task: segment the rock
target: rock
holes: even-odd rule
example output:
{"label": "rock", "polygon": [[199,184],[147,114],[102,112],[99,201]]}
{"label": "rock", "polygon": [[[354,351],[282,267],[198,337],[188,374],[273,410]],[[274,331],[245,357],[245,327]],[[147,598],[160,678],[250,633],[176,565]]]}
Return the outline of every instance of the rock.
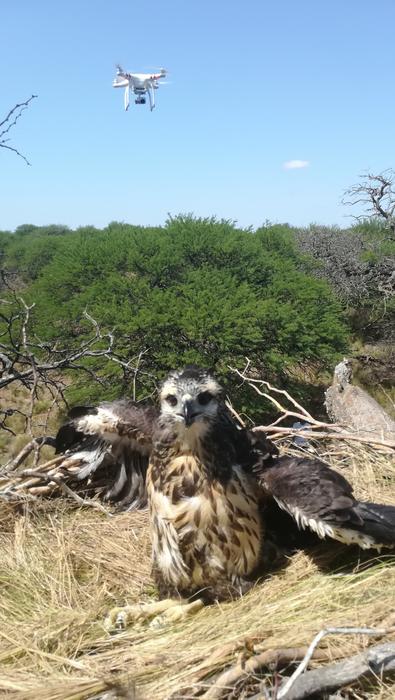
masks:
{"label": "rock", "polygon": [[352,365],[350,359],[344,358],[342,362],[337,365],[334,371],[334,377],[332,385],[328,388],[325,394],[325,406],[330,420],[336,423],[341,423],[360,436],[369,438],[376,437],[382,440],[395,440],[395,422],[378,403],[374,398],[361,388],[352,384]]}

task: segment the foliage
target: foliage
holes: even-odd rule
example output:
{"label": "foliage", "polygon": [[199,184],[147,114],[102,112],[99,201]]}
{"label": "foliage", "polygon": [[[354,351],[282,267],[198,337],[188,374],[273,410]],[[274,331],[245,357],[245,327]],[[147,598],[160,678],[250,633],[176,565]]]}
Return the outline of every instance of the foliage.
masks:
{"label": "foliage", "polygon": [[[87,228],[53,234],[47,229],[34,229],[28,234],[18,230],[4,248],[7,265],[20,270],[27,288],[23,293],[28,302],[35,301],[34,318],[36,332],[42,340],[62,339],[62,343],[73,343],[87,331],[82,317],[85,309],[104,326],[115,329],[116,347],[121,355],[136,356],[145,349],[140,376],[140,397],[153,390],[153,376],[163,376],[170,368],[193,362],[212,367],[224,382],[231,382],[228,365],[243,366],[247,354],[255,368],[269,378],[281,380],[289,369],[307,361],[317,362],[320,367],[331,367],[346,345],[346,334],[339,307],[326,283],[305,273],[306,262],[298,250],[291,229],[286,226],[266,226],[255,232],[239,229],[231,222],[180,216],[168,220],[163,228],[143,228],[114,222],[104,230]],[[110,398],[130,391],[120,367],[110,362],[103,370],[104,388],[89,386],[72,396],[73,400],[94,400],[104,395]]]}

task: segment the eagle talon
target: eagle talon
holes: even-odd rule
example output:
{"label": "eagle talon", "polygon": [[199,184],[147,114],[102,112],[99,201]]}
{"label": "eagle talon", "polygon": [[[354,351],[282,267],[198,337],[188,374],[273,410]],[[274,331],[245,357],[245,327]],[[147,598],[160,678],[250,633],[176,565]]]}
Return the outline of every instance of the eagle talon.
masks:
{"label": "eagle talon", "polygon": [[166,625],[166,620],[165,616],[162,614],[157,616],[149,623],[149,627],[153,629],[161,629],[165,627]]}
{"label": "eagle talon", "polygon": [[171,624],[187,619],[190,616],[194,614],[204,606],[204,603],[200,598],[190,603],[181,603],[170,607],[161,614],[154,617],[154,619],[150,622],[149,627],[155,629],[159,629]]}
{"label": "eagle talon", "polygon": [[104,627],[110,632],[116,632],[124,630],[127,626],[129,621],[136,620],[135,607],[137,606],[126,606],[124,607],[118,607],[114,608],[110,611],[105,619],[104,623]]}
{"label": "eagle talon", "polygon": [[126,616],[125,612],[119,612],[117,616],[115,623],[115,628],[118,630],[122,630],[126,628],[127,623]]}
{"label": "eagle talon", "polygon": [[109,613],[104,623],[105,628],[111,632],[115,632],[125,630],[130,624],[139,624],[154,620],[158,618],[163,618],[163,624],[167,624],[168,619],[179,619],[188,613],[181,612],[172,616],[170,613],[174,610],[182,609],[190,607],[189,604],[185,606],[177,600],[168,599],[149,603],[145,603],[113,608]]}

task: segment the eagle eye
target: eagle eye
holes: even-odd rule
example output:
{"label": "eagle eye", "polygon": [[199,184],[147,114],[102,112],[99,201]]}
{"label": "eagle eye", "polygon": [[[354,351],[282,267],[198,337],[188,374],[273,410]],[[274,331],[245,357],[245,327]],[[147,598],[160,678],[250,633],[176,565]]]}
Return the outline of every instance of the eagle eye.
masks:
{"label": "eagle eye", "polygon": [[197,398],[200,405],[206,405],[210,402],[213,397],[213,396],[210,392],[206,391],[200,393]]}
{"label": "eagle eye", "polygon": [[175,395],[170,394],[165,397],[166,402],[173,407],[177,405],[177,399]]}

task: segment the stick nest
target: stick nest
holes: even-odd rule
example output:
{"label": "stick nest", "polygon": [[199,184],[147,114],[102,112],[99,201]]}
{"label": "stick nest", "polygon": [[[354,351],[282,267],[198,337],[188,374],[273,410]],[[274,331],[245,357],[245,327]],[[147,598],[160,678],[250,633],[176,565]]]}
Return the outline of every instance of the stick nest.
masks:
{"label": "stick nest", "polygon": [[[294,555],[286,567],[258,583],[248,595],[229,603],[208,607],[194,617],[161,630],[137,626],[111,637],[102,625],[106,612],[113,606],[153,599],[157,595],[151,580],[150,547],[147,512],[111,514],[80,504],[64,495],[58,498],[0,502],[0,578],[2,594],[0,608],[0,697],[22,700],[72,700],[130,698],[142,699],[221,698],[275,697],[275,687],[293,671],[315,634],[325,627],[351,626],[388,627],[395,625],[395,556],[389,552],[378,555],[326,543],[314,551]],[[322,458],[349,478],[359,499],[395,504],[395,468],[390,456],[365,445],[334,441],[319,446]],[[333,635],[323,638],[308,668],[350,656],[379,641],[365,635]],[[377,678],[374,683],[354,683],[338,698],[394,698],[394,686]],[[389,634],[384,641],[395,640],[395,634]]]}

